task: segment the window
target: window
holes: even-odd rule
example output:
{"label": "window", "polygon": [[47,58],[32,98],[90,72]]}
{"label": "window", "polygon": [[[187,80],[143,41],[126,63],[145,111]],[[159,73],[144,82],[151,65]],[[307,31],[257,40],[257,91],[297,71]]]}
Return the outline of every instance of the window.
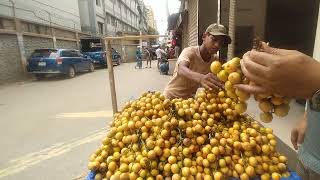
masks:
{"label": "window", "polygon": [[114,0],[114,4],[117,5],[117,0]]}
{"label": "window", "polygon": [[107,24],[110,24],[111,20],[110,17],[111,16],[107,14],[106,16],[107,20]]}
{"label": "window", "polygon": [[100,0],[96,0],[96,4],[97,6],[101,6],[101,1]]}
{"label": "window", "polygon": [[103,23],[99,22],[98,23],[98,30],[99,34],[103,34]]}
{"label": "window", "polygon": [[61,53],[61,57],[73,57],[71,51],[62,51]]}
{"label": "window", "polygon": [[79,51],[71,50],[70,53],[71,57],[80,57],[80,52]]}
{"label": "window", "polygon": [[115,27],[118,27],[118,22],[119,21],[115,20]]}
{"label": "window", "polygon": [[4,26],[3,19],[0,18],[0,29],[4,29]]}
{"label": "window", "polygon": [[118,6],[120,10],[121,8],[121,4],[120,0],[118,0]]}
{"label": "window", "polygon": [[112,26],[115,26],[115,18],[113,17],[111,17],[111,22]]}

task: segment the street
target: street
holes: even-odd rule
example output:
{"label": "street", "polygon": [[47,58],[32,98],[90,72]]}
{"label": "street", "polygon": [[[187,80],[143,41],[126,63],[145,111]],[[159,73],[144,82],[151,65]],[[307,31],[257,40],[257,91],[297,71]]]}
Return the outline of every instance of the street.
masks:
{"label": "street", "polygon": [[[112,119],[112,108],[107,69],[99,69],[94,72],[81,74],[72,79],[56,78],[51,78],[41,81],[22,82],[0,87],[0,112],[1,116],[0,127],[0,145],[1,149],[0,160],[0,179],[6,180],[27,179],[57,179],[61,180],[82,179],[88,171],[87,166],[89,156],[100,146],[101,139],[107,134],[106,130],[109,123]],[[122,105],[127,101],[137,97],[144,92],[150,90],[157,90],[162,91],[164,87],[170,78],[169,76],[160,75],[154,62],[152,68],[134,69],[135,63],[126,63],[114,67],[118,106]]]}

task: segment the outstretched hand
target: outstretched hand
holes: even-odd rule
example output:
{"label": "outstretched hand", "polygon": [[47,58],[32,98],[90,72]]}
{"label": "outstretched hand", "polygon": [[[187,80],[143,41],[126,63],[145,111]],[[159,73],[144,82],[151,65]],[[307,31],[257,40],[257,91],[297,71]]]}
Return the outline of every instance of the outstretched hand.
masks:
{"label": "outstretched hand", "polygon": [[262,44],[263,53],[253,50],[245,53],[241,62],[241,68],[244,74],[253,84],[248,85],[244,84],[234,85],[240,90],[255,94],[260,93],[270,92],[292,97],[310,98],[316,90],[317,91],[320,87],[320,63],[308,56],[300,52],[293,50],[278,49],[270,47],[265,43]]}

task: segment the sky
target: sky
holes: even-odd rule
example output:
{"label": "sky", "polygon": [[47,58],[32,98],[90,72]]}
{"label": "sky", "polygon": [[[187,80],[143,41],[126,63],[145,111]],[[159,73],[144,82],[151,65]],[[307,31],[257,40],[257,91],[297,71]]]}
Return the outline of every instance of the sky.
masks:
{"label": "sky", "polygon": [[[154,12],[154,14],[157,26],[157,29],[160,35],[161,35],[165,34],[167,27],[167,22],[166,5],[165,0],[143,0],[144,2],[147,6],[150,5]],[[179,10],[180,5],[180,1],[178,0],[168,0],[169,14],[177,13]]]}

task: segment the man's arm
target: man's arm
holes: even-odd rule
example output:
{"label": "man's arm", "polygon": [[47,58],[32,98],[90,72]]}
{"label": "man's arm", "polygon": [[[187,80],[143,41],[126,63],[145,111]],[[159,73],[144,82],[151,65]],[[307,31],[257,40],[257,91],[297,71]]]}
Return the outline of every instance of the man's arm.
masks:
{"label": "man's arm", "polygon": [[187,78],[193,81],[198,83],[202,86],[208,89],[216,88],[217,89],[223,87],[223,84],[211,73],[206,74],[206,75],[195,72],[190,70],[189,67],[189,63],[186,61],[181,61],[178,66],[178,74]]}
{"label": "man's arm", "polygon": [[291,141],[295,149],[298,150],[298,148],[304,141],[305,132],[307,127],[307,110],[305,110],[303,117],[292,130],[291,133]]}

